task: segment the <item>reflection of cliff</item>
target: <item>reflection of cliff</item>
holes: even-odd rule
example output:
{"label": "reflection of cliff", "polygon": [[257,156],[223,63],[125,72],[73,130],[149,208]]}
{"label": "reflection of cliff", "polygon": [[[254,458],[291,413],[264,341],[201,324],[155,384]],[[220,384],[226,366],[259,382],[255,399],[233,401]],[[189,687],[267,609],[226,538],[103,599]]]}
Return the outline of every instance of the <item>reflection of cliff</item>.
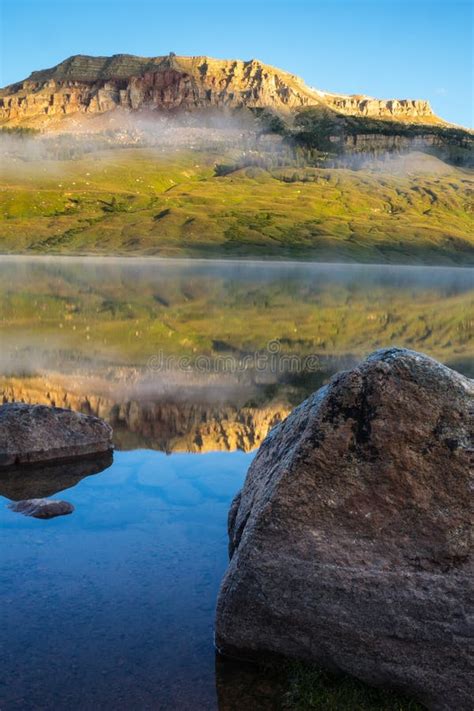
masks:
{"label": "reflection of cliff", "polygon": [[117,449],[151,448],[169,452],[176,451],[200,452],[211,451],[251,450],[258,447],[270,429],[287,416],[292,408],[288,402],[274,400],[260,406],[205,402],[178,402],[168,398],[138,398],[123,396],[116,399],[111,393],[91,392],[69,387],[61,380],[39,377],[23,378],[5,378],[0,381],[0,402],[15,401],[54,405],[102,417],[114,427],[114,439]]}

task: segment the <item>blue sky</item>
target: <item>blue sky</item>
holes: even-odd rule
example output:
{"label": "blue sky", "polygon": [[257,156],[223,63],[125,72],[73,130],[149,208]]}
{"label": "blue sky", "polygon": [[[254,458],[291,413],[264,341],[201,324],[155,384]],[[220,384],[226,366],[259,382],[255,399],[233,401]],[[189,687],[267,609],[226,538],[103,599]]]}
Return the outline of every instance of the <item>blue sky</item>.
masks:
{"label": "blue sky", "polygon": [[466,0],[255,0],[220,1],[208,0],[64,0],[1,0],[1,45],[0,86],[25,78],[33,70],[52,66],[72,54],[108,55],[123,52],[153,57],[173,51],[179,54],[248,59],[255,58],[298,74],[314,87],[344,93],[363,93],[382,98],[424,98],[430,100],[436,112],[447,120],[466,125],[473,125],[472,46],[472,5]]}

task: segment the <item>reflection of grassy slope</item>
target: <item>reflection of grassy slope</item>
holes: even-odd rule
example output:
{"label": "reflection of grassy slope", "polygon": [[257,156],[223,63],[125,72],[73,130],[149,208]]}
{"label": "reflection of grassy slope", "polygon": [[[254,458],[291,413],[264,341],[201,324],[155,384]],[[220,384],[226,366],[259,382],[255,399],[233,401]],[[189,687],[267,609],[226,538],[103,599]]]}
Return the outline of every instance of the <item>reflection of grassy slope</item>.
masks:
{"label": "reflection of grassy slope", "polygon": [[471,214],[472,182],[468,172],[453,168],[446,174],[393,175],[340,169],[304,169],[267,172],[253,168],[235,171],[223,177],[214,177],[214,164],[224,157],[200,153],[181,153],[169,157],[140,150],[95,153],[92,157],[60,162],[47,161],[46,166],[29,162],[3,167],[0,218],[0,252],[196,255],[207,256],[270,255],[381,262],[474,263],[474,233]]}
{"label": "reflection of grassy slope", "polygon": [[34,322],[35,339],[49,347],[62,342],[68,350],[93,358],[101,356],[114,362],[142,363],[161,349],[169,353],[212,354],[223,351],[248,352],[264,348],[270,339],[280,339],[283,352],[329,355],[365,354],[378,347],[396,344],[424,351],[445,361],[468,361],[473,358],[473,291],[439,290],[436,285],[422,287],[356,283],[347,284],[301,283],[294,279],[277,279],[268,283],[194,275],[180,276],[171,271],[168,277],[161,271],[160,276],[136,278],[102,268],[85,272],[82,280],[80,267],[76,272],[55,266],[46,268],[37,265],[35,269],[8,273],[7,267],[3,268],[1,283],[3,291],[0,301],[0,335],[4,344],[30,342],[29,329]]}

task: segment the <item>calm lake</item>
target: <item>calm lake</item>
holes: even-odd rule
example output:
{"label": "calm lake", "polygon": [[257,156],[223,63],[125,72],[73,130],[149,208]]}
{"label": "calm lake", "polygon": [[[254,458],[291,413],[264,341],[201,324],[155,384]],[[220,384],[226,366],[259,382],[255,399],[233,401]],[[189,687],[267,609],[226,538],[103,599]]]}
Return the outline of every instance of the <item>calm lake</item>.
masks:
{"label": "calm lake", "polygon": [[[227,561],[226,512],[263,437],[299,402],[341,368],[348,367],[376,348],[395,344],[423,351],[469,376],[474,374],[474,269],[288,263],[4,257],[0,261],[0,401],[20,400],[68,407],[103,417],[113,424],[116,448],[112,460],[0,475],[0,709],[147,709],[172,710],[272,708],[271,693],[256,672],[236,663],[216,660],[213,644],[213,620],[216,595]],[[8,502],[40,496],[61,497],[76,507],[71,515],[49,520],[29,519],[8,509]]]}

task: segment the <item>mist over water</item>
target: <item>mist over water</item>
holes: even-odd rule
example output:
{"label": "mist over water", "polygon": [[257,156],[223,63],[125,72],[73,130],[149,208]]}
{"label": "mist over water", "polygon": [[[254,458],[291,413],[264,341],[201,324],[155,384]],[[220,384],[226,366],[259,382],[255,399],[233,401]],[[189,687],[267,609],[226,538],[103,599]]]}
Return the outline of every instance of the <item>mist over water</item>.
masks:
{"label": "mist over water", "polygon": [[[44,326],[53,328],[48,334],[48,345],[51,351],[60,349],[88,319],[89,326],[105,320],[112,329],[129,320],[131,327],[141,319],[163,321],[176,310],[187,306],[207,304],[212,310],[209,319],[228,311],[237,316],[251,310],[254,317],[268,318],[268,324],[279,330],[272,317],[286,301],[292,310],[291,316],[298,320],[297,305],[309,307],[311,315],[316,316],[331,302],[336,310],[351,304],[370,308],[395,306],[394,299],[408,300],[413,309],[424,309],[423,301],[429,298],[431,307],[438,302],[443,306],[456,296],[471,297],[474,287],[474,269],[467,268],[403,266],[243,260],[156,259],[151,258],[6,257],[0,259],[0,312],[2,329],[17,327],[14,344],[8,337],[4,342],[4,352],[19,345],[18,338],[34,339],[43,335]],[[226,333],[232,341],[232,324],[213,322],[212,326],[215,342]],[[261,340],[262,333],[253,329],[249,322],[247,332],[249,339]],[[85,324],[86,339],[90,342],[92,335]],[[114,348],[110,346],[110,362],[114,363]],[[92,353],[94,340],[86,345]],[[333,313],[334,324],[337,328],[337,313]],[[167,345],[167,337],[162,336],[162,344]],[[179,324],[183,331],[188,324]],[[206,321],[204,310],[200,317]],[[54,319],[59,321],[55,330]]]}
{"label": "mist over water", "polygon": [[24,288],[30,288],[23,281],[27,275],[58,277],[79,282],[101,283],[105,289],[104,278],[111,284],[118,280],[129,280],[132,287],[138,278],[140,285],[157,284],[196,275],[214,278],[235,279],[245,282],[266,282],[292,279],[314,284],[322,282],[357,284],[362,288],[378,285],[395,286],[403,284],[421,289],[432,286],[441,290],[455,288],[461,291],[471,291],[474,286],[473,268],[466,267],[382,265],[376,264],[327,263],[305,261],[238,259],[202,259],[143,257],[125,258],[119,257],[15,256],[3,255],[0,259],[0,276],[3,284],[18,285],[22,283]]}
{"label": "mist over water", "polygon": [[[219,382],[221,400],[240,387],[242,392],[255,385],[256,373],[251,369],[212,369],[213,361],[225,355],[233,357],[236,363],[246,356],[267,352],[269,341],[277,343],[278,355],[316,356],[329,374],[338,363],[351,363],[379,347],[394,345],[422,350],[448,363],[468,363],[473,354],[472,310],[474,290],[474,273],[472,269],[250,261],[95,258],[7,257],[0,261],[0,329],[2,336],[1,371],[4,376],[59,374],[102,378],[109,394],[134,389],[135,396],[144,390],[167,396],[174,387],[176,398],[186,383],[189,400],[215,391]],[[176,364],[174,374],[155,366],[172,357],[188,357],[187,366]],[[279,382],[281,374],[266,373],[270,382]],[[209,372],[197,366],[209,362]]]}

